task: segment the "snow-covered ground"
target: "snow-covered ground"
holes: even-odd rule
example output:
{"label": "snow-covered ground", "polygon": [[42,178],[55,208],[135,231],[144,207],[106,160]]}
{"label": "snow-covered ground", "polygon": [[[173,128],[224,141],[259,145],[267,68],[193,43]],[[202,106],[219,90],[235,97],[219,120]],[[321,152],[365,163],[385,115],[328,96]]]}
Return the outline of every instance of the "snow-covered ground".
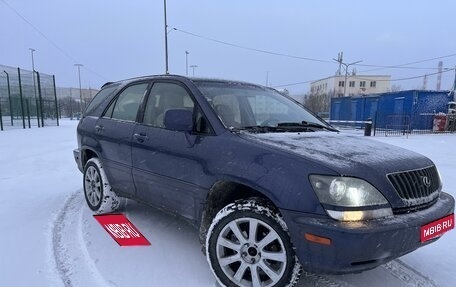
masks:
{"label": "snow-covered ground", "polygon": [[[0,226],[0,286],[217,286],[199,246],[197,231],[184,220],[131,201],[127,202],[124,212],[153,245],[142,247],[119,247],[95,220],[86,205],[82,193],[82,177],[73,160],[72,150],[76,145],[76,121],[63,120],[60,127],[33,128],[25,130],[17,129],[0,132],[0,215],[2,219]],[[298,286],[453,286],[456,279],[456,231],[451,231],[436,242],[379,268],[359,274],[338,276],[321,276],[305,273]],[[456,196],[456,184],[453,180],[456,173],[455,135],[412,135],[408,139],[401,137],[377,137],[373,139],[415,150],[431,158],[437,165],[442,175],[445,191]]]}

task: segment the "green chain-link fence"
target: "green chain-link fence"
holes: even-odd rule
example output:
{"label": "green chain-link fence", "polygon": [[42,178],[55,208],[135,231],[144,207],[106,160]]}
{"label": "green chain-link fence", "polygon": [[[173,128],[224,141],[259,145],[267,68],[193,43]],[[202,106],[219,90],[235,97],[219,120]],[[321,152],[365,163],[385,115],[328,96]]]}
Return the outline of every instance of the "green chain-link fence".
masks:
{"label": "green chain-link fence", "polygon": [[0,131],[9,128],[29,128],[33,126],[42,127],[55,125],[59,125],[58,112],[58,107],[55,84],[55,76],[32,71],[0,65]]}

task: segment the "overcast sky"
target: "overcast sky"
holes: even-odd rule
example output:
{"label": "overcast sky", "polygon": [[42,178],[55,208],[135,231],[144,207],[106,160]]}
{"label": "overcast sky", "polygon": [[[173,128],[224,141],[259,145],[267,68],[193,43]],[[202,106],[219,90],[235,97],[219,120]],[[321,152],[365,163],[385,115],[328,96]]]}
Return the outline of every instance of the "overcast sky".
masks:
{"label": "overcast sky", "polygon": [[[195,0],[189,1],[167,0],[168,26],[188,32],[241,46],[295,56],[330,61],[342,50],[345,62],[364,61],[360,64],[388,66],[397,65],[454,54],[442,59],[445,67],[454,68],[456,63],[456,0],[437,1],[405,1],[393,0],[371,1],[332,1],[312,0],[302,1],[237,0],[223,1]],[[163,25],[163,1],[141,0],[122,1],[82,0],[75,1],[47,0],[34,1],[26,0],[0,0],[0,64],[31,69],[31,58],[29,48],[35,48],[35,69],[44,73],[55,74],[58,86],[77,86],[77,70],[73,65],[76,61],[85,65],[81,72],[83,87],[99,88],[104,82],[151,74],[163,74],[165,69]],[[337,63],[317,62],[256,52],[222,44],[189,35],[180,31],[173,30],[168,33],[170,74],[185,74],[185,50],[189,51],[189,65],[198,65],[194,73],[198,76],[233,79],[265,84],[267,72],[271,86],[314,80],[333,75],[337,69]],[[380,69],[363,74],[391,74],[393,79],[398,79],[435,73],[439,59],[407,66],[415,69]],[[423,78],[391,82],[405,89],[422,86]],[[455,75],[452,71],[443,74],[442,88],[450,89]],[[308,92],[309,84],[286,86],[293,93]],[[428,76],[428,88],[435,88],[436,75]],[[357,66],[359,75],[373,67]]]}

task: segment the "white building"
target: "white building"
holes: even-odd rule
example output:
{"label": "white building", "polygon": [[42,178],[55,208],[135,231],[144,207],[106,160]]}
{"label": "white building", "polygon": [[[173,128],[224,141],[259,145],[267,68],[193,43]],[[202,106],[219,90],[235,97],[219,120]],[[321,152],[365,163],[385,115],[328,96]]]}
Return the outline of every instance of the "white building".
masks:
{"label": "white building", "polygon": [[353,96],[358,95],[389,92],[390,90],[390,85],[391,75],[348,75],[345,81],[345,75],[337,75],[311,82],[310,89],[311,94],[328,94],[332,97]]}

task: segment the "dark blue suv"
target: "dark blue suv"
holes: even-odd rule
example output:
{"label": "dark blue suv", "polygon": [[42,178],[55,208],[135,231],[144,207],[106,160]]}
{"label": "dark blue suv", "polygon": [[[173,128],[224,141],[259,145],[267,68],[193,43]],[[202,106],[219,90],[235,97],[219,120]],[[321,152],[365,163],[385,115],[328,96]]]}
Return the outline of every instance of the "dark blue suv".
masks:
{"label": "dark blue suv", "polygon": [[185,217],[199,228],[201,241],[212,270],[221,286],[292,286],[297,282],[302,266],[306,271],[337,274],[362,271],[373,268],[436,240],[442,233],[427,233],[428,238],[423,240],[422,228],[439,219],[446,220],[446,230],[453,226],[454,199],[443,191],[439,173],[431,160],[417,153],[359,137],[343,135],[298,103],[273,89],[248,83],[207,79],[193,79],[171,75],[145,77],[105,84],[86,109],[78,127],[78,148],[73,152],[79,168],[83,173],[84,194],[88,205],[95,213],[115,212],[122,197],[134,199]]}

